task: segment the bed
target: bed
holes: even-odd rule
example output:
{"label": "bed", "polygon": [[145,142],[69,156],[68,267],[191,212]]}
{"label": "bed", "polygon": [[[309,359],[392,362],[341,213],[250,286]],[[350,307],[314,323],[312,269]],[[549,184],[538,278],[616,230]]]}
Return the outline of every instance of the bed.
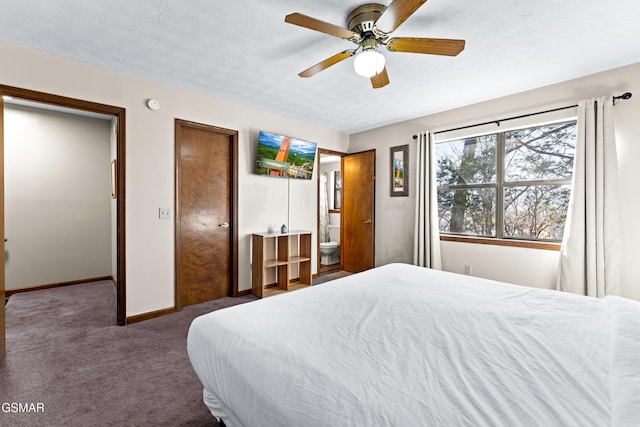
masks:
{"label": "bed", "polygon": [[344,426],[640,426],[640,303],[619,297],[593,298],[508,284],[402,264],[391,264],[312,287],[216,311],[195,319],[189,329],[187,348],[192,365],[204,387],[203,398],[213,415],[229,427]]}

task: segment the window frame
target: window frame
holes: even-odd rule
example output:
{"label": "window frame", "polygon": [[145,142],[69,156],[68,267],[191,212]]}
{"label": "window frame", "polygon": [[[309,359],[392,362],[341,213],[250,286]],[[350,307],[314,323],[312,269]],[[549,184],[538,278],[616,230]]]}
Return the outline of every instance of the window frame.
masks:
{"label": "window frame", "polygon": [[496,183],[457,184],[437,185],[437,191],[446,190],[464,190],[490,188],[494,189],[496,194],[495,215],[495,236],[476,235],[454,232],[440,232],[440,241],[447,241],[522,247],[553,250],[561,250],[561,240],[553,239],[542,239],[505,236],[504,204],[505,188],[510,187],[550,186],[571,185],[573,178],[538,180],[506,181],[506,134],[512,131],[572,122],[577,124],[576,117],[571,117],[549,123],[536,124],[490,132],[484,132],[476,135],[472,134],[458,138],[448,138],[444,140],[435,142],[437,144],[449,142],[467,138],[474,138],[485,135],[496,135]]}

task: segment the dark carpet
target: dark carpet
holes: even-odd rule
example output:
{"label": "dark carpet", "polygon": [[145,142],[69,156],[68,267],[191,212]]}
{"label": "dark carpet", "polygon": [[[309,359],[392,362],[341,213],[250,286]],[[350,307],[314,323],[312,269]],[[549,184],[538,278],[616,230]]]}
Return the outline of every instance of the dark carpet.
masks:
{"label": "dark carpet", "polygon": [[[221,299],[188,307],[177,313],[123,327],[115,326],[115,290],[111,282],[97,282],[88,284],[16,294],[10,297],[6,307],[7,327],[7,356],[0,366],[0,426],[219,426],[202,401],[202,386],[192,370],[186,351],[186,335],[191,322],[197,316],[222,308],[254,300],[253,296]],[[39,412],[12,412],[12,403],[34,404],[33,408],[44,408]]]}
{"label": "dark carpet", "polygon": [[352,273],[345,271],[337,271],[332,273],[324,274],[322,275],[313,279],[312,284],[315,285],[327,282],[336,279],[340,278],[345,277],[352,274]]}

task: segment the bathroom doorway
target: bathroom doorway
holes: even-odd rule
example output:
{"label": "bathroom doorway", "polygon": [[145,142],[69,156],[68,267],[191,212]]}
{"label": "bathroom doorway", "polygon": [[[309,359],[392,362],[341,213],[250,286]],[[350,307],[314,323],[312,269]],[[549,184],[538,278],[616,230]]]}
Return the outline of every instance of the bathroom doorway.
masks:
{"label": "bathroom doorway", "polygon": [[343,200],[342,185],[341,158],[347,153],[339,152],[318,148],[319,160],[318,197],[318,226],[317,271],[320,276],[341,270],[343,253],[340,248],[342,215],[341,205]]}

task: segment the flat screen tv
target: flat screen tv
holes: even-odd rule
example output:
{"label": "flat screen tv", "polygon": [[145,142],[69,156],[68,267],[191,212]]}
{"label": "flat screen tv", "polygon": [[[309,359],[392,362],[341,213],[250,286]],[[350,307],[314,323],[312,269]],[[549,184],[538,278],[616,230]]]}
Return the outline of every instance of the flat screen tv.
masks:
{"label": "flat screen tv", "polygon": [[313,173],[314,163],[317,144],[310,142],[282,135],[260,131],[258,143],[258,148],[255,172],[256,174],[280,177],[285,177],[311,180]]}

